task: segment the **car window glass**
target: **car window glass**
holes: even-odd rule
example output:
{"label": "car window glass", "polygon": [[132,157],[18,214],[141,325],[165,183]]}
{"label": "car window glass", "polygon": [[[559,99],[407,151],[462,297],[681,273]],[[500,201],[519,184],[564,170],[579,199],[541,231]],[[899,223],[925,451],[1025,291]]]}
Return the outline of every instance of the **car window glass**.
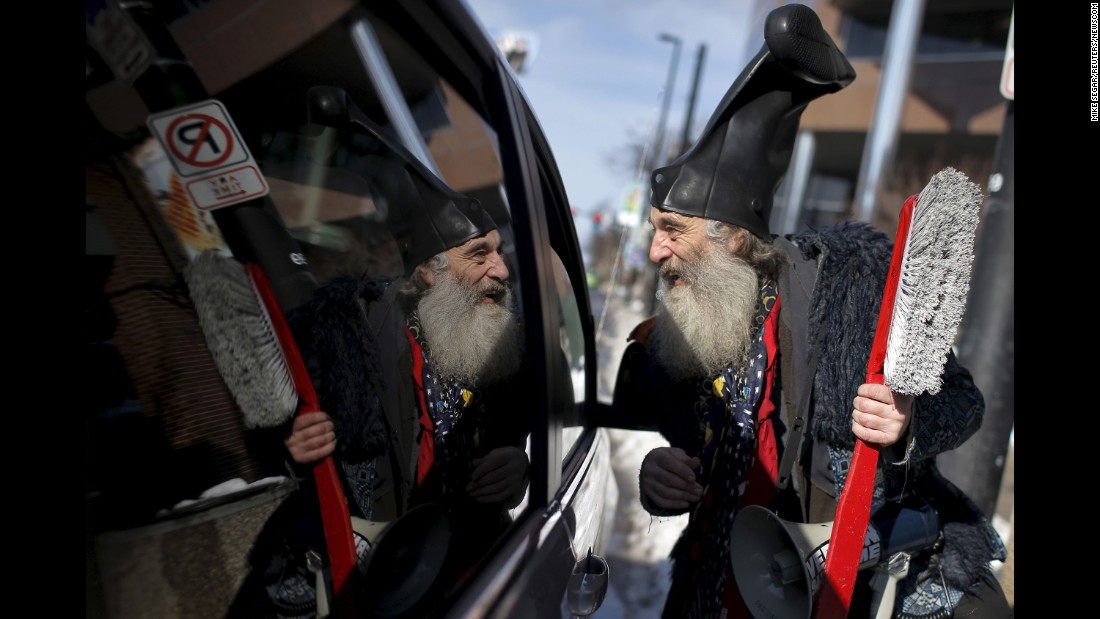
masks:
{"label": "car window glass", "polygon": [[568,385],[561,385],[562,415],[562,449],[563,461],[567,460],[574,444],[579,437],[584,428],[583,414],[584,410],[586,372],[585,343],[579,307],[569,276],[558,254],[553,252],[553,267],[558,301],[561,352],[564,368],[568,373]]}
{"label": "car window glass", "polygon": [[[286,43],[283,52],[250,55],[248,45],[186,45],[188,21],[175,31],[251,152],[269,189],[262,223],[277,225],[309,278],[302,295],[283,307],[324,407],[343,394],[358,407],[376,409],[392,436],[415,409],[438,413],[435,455],[438,470],[463,470],[428,481],[438,495],[408,493],[388,503],[370,493],[357,497],[354,481],[380,474],[373,455],[360,457],[348,489],[364,517],[385,523],[402,511],[393,503],[431,501],[450,491],[462,504],[477,502],[462,492],[474,463],[499,446],[526,448],[531,427],[522,402],[531,378],[512,340],[525,338],[513,223],[497,131],[483,113],[491,93],[476,93],[441,74],[402,27],[359,9],[332,17],[308,37]],[[283,475],[282,428],[255,428],[244,422],[233,378],[215,368],[213,349],[243,344],[208,340],[196,317],[196,304],[223,305],[226,297],[191,298],[185,275],[191,262],[211,252],[225,258],[260,251],[219,223],[224,213],[195,205],[193,184],[176,172],[161,143],[151,137],[134,139],[145,130],[140,112],[124,123],[121,101],[135,97],[115,82],[89,93],[89,106],[98,123],[131,141],[120,160],[125,179],[115,178],[106,160],[102,170],[89,167],[88,232],[106,248],[88,257],[98,270],[89,304],[103,310],[91,348],[110,392],[95,411],[90,438],[96,469],[88,483],[98,498],[95,517],[104,526],[140,526],[208,507],[194,498],[225,482]],[[440,310],[429,319],[410,273],[410,248],[426,250],[425,259],[444,253],[473,277],[488,268],[506,272],[515,314],[503,321],[518,324],[484,346],[482,324]],[[432,205],[460,203],[480,234],[436,253],[411,230],[432,220]],[[461,523],[485,532],[480,538],[461,530],[468,544],[460,554],[475,569],[510,523],[499,512],[473,509]],[[416,470],[419,421],[412,417],[402,443],[386,453],[401,453],[402,462],[385,461],[390,475],[379,488],[392,488],[402,469]],[[496,363],[495,379],[485,386],[430,370],[447,347],[454,366],[480,377],[477,358]],[[562,344],[570,374],[583,367],[583,335],[563,325]],[[459,289],[477,297],[478,308],[506,305],[504,291],[469,287]],[[343,436],[350,454],[375,454],[371,442]],[[239,180],[230,175],[210,181],[214,191],[233,193]],[[317,96],[336,96],[345,107],[321,115]],[[457,337],[453,346],[432,345],[430,323],[440,333]],[[478,405],[493,413],[464,435]],[[560,392],[568,407],[578,406],[584,389]],[[429,370],[393,371],[415,363],[418,349]],[[392,347],[414,352],[398,361],[382,357]],[[136,466],[126,465],[118,449],[128,444]],[[384,338],[371,329],[380,324],[399,327]],[[374,314],[376,303],[392,303],[393,312]],[[366,349],[330,347],[357,339]],[[518,518],[527,501],[505,512]],[[349,316],[364,322],[348,331]],[[484,246],[466,244],[489,237]]]}

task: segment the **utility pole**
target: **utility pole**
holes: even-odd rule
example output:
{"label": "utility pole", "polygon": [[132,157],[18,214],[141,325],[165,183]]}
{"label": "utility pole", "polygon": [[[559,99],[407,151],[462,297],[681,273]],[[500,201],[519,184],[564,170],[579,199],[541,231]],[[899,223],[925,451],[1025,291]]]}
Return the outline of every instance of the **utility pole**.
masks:
{"label": "utility pole", "polygon": [[891,11],[880,81],[872,123],[867,135],[855,192],[855,209],[859,221],[868,222],[872,220],[884,172],[893,165],[906,95],[908,91],[914,54],[922,25],[924,12],[924,0],[895,0]]}
{"label": "utility pole", "polygon": [[682,43],[681,38],[665,33],[660,33],[659,40],[673,44],[673,51],[666,84],[663,95],[662,105],[655,137],[654,148],[649,158],[650,164],[647,168],[648,173],[664,163],[664,146],[667,118],[674,86]]}
{"label": "utility pole", "polygon": [[[677,158],[688,150],[690,142],[690,135],[694,109],[700,81],[702,68],[706,50],[706,43],[700,43],[697,53],[693,81],[688,100],[686,115],[679,143],[672,158]],[[655,265],[648,263],[644,273],[644,306],[646,315],[653,315],[656,310],[656,294],[658,286],[657,269]],[[648,231],[643,236],[649,240]]]}
{"label": "utility pole", "polygon": [[700,43],[698,48],[692,86],[690,92],[685,119],[679,146],[676,152],[677,157],[687,151],[691,142],[690,137],[691,127],[693,120],[693,116],[697,95],[701,77],[701,73],[706,51],[706,43]]}
{"label": "utility pole", "polygon": [[[667,118],[676,76],[682,43],[681,38],[665,33],[660,33],[659,40],[673,44],[673,51],[665,88],[663,94],[662,104],[653,149],[648,155],[645,180],[647,181],[655,168],[666,162],[664,151]],[[652,294],[656,287],[656,271],[646,258],[641,266],[632,265],[631,290],[630,296],[636,304],[638,300],[633,298],[638,285],[647,299],[641,301],[648,314],[653,306]],[[647,244],[643,240],[649,237],[642,224],[646,219],[647,207],[643,205],[642,219],[631,233],[626,252],[632,252]],[[639,285],[637,280],[640,276],[642,281]],[[623,256],[624,263],[630,262]]]}
{"label": "utility pole", "polygon": [[988,517],[994,515],[1004,473],[1009,442],[1014,425],[1014,98],[1013,24],[1010,28],[1001,88],[1002,94],[1008,99],[1002,131],[994,157],[988,195],[981,218],[969,297],[959,334],[958,359],[971,373],[985,400],[986,410],[981,428],[958,449],[942,454],[937,459],[941,472],[971,497]]}
{"label": "utility pole", "polygon": [[958,351],[959,362],[970,371],[985,400],[986,411],[981,428],[959,448],[942,454],[936,459],[942,473],[964,491],[989,516],[993,515],[1001,485],[1009,439],[1014,423],[1014,270],[1013,128],[1014,102],[1009,101],[990,180],[990,193],[985,202],[966,311],[961,324]]}

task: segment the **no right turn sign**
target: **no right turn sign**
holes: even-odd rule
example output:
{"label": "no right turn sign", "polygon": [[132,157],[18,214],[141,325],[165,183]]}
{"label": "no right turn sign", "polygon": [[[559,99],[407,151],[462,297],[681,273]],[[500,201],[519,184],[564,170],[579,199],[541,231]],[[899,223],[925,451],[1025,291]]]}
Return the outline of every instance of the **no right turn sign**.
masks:
{"label": "no right turn sign", "polygon": [[147,120],[147,125],[161,144],[178,174],[182,179],[193,203],[200,209],[212,210],[268,195],[269,188],[224,106],[218,100],[209,100],[151,115]]}
{"label": "no right turn sign", "polygon": [[245,164],[254,164],[248,149],[240,138],[225,108],[219,101],[210,100],[151,115],[147,122],[150,129],[163,145],[178,173],[183,177],[191,177]]}

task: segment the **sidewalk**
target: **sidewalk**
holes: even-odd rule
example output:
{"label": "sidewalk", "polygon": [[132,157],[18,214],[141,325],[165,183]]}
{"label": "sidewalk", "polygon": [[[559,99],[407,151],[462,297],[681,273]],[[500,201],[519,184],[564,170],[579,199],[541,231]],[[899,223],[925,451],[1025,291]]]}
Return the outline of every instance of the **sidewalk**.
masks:
{"label": "sidewalk", "polygon": [[[673,518],[654,518],[642,509],[638,496],[638,473],[642,459],[651,449],[669,444],[657,432],[611,429],[609,432],[614,472],[619,492],[619,498],[614,519],[615,526],[606,554],[611,577],[609,591],[602,605],[591,617],[595,619],[659,619],[669,587],[670,550],[687,522],[687,515]],[[628,333],[645,317],[639,307],[631,308],[627,299],[613,296],[604,319],[602,334],[597,343],[600,359],[600,400],[611,401],[618,364],[626,347]],[[598,326],[601,317],[598,312],[595,318]],[[604,298],[594,292],[593,297]]]}

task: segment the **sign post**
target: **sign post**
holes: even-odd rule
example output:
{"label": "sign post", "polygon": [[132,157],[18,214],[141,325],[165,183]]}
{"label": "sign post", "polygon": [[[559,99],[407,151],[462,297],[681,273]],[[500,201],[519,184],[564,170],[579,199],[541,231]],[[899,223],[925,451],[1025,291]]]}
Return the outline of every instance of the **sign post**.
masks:
{"label": "sign post", "polygon": [[[975,384],[982,390],[986,410],[981,427],[971,438],[957,448],[936,456],[941,473],[966,493],[989,519],[996,515],[1014,428],[1014,272],[1014,100],[1011,86],[1012,30],[1010,25],[1005,73],[1008,79],[1002,81],[1001,93],[1008,98],[1002,130],[993,158],[987,197],[983,206],[966,312],[960,325],[957,352],[958,361],[971,372]],[[998,514],[1011,522],[1011,512]],[[1012,529],[1004,542],[1011,542]]]}

